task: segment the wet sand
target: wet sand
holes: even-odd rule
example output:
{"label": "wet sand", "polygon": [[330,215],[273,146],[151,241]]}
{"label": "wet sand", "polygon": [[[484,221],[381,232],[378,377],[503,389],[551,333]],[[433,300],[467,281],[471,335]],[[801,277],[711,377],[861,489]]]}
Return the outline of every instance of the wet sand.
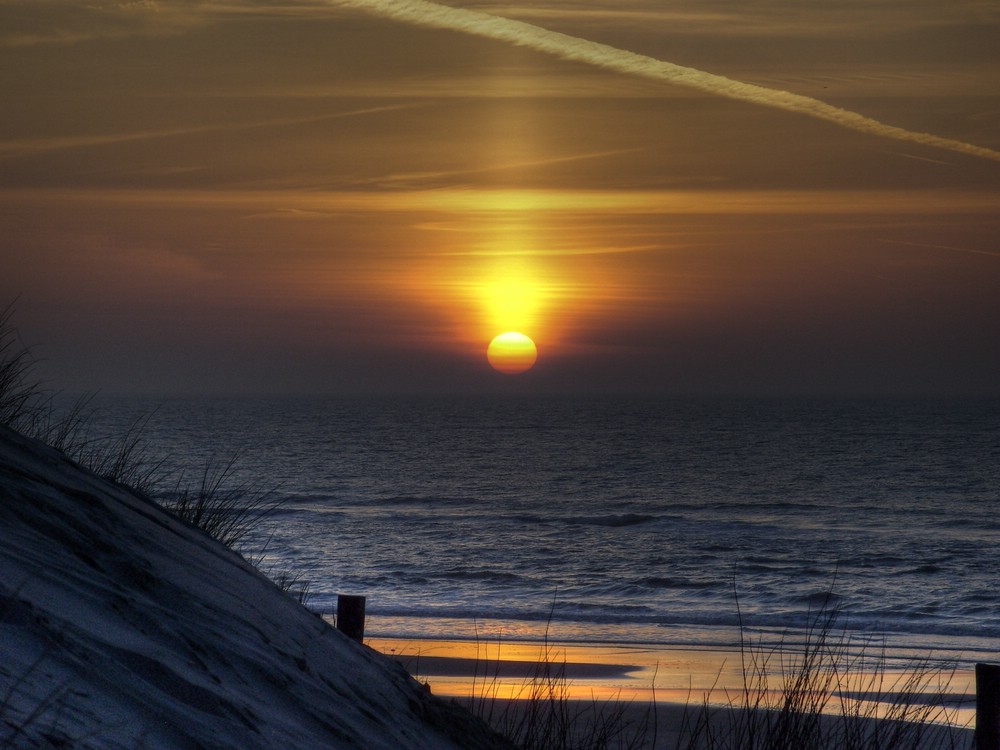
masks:
{"label": "wet sand", "polygon": [[[662,645],[617,645],[484,641],[390,639],[379,638],[366,641],[371,647],[397,659],[435,694],[452,697],[464,704],[478,700],[503,721],[512,721],[538,691],[538,685],[553,686],[560,698],[572,703],[579,716],[593,716],[595,701],[607,710],[620,711],[626,722],[634,727],[646,726],[645,748],[678,748],[679,734],[686,718],[691,721],[707,702],[720,710],[715,721],[725,722],[726,707],[739,701],[744,687],[743,660],[738,650],[709,647],[674,647]],[[963,727],[958,747],[970,747],[975,703],[951,711],[951,719]],[[949,679],[949,693],[959,696],[975,695],[974,675],[971,670],[958,670]],[[884,686],[888,690],[904,672],[890,674]],[[768,685],[780,689],[780,675],[774,675]],[[835,715],[841,708],[833,703],[829,708]]]}
{"label": "wet sand", "polygon": [[396,658],[418,679],[427,683],[435,693],[452,696],[467,696],[488,682],[504,697],[517,697],[529,680],[547,667],[547,674],[565,678],[570,698],[615,697],[630,700],[686,703],[690,696],[700,701],[703,692],[742,689],[742,673],[739,653],[713,648],[697,649],[642,645],[635,646],[491,641],[373,639],[366,642],[374,649]]}

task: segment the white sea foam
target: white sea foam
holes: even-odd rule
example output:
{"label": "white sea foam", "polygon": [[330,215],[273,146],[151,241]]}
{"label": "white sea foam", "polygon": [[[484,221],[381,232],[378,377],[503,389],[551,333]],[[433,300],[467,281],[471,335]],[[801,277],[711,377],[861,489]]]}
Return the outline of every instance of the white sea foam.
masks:
{"label": "white sea foam", "polygon": [[[208,447],[223,455],[242,449],[241,477],[276,483],[287,505],[262,532],[276,565],[293,568],[310,581],[314,605],[328,612],[338,592],[368,594],[370,614],[421,621],[427,629],[442,618],[561,623],[564,628],[662,628],[735,626],[735,584],[745,622],[755,627],[778,628],[801,623],[830,590],[855,629],[907,636],[955,638],[1000,637],[1000,596],[995,585],[997,449],[995,434],[1000,408],[996,402],[937,404],[926,402],[697,402],[531,401],[530,408],[512,409],[504,400],[417,401],[235,400],[222,409],[202,399],[162,403],[149,424],[155,449],[196,477]],[[126,427],[147,403],[105,411]]]}

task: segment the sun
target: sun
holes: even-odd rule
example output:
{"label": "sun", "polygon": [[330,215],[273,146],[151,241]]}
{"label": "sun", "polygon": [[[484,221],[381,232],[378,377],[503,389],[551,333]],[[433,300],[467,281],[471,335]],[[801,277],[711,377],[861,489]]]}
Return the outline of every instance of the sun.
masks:
{"label": "sun", "polygon": [[496,336],[491,342],[487,350],[487,357],[491,366],[498,371],[505,374],[519,374],[532,368],[537,358],[537,349],[531,338],[519,332],[506,332]]}

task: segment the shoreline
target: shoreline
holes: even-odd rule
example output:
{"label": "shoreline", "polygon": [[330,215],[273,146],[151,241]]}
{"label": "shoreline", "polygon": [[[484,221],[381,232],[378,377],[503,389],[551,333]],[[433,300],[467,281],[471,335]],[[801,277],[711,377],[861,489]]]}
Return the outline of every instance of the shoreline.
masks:
{"label": "shoreline", "polygon": [[[400,663],[434,694],[453,700],[483,717],[500,732],[510,735],[511,729],[546,719],[546,712],[555,713],[558,721],[568,720],[569,731],[582,737],[614,726],[626,740],[624,746],[644,750],[677,750],[690,747],[692,726],[705,719],[717,738],[749,719],[738,707],[744,688],[743,656],[730,648],[634,644],[596,644],[431,638],[370,638],[365,643]],[[950,675],[948,696],[972,702],[947,706],[947,721],[929,721],[916,747],[929,750],[943,746],[972,747],[975,719],[975,669],[957,669]],[[884,686],[886,693],[872,697],[857,714],[852,713],[859,704],[852,702],[842,706],[834,699],[818,717],[819,725],[836,731],[843,722],[866,732],[887,732],[892,688],[901,684],[914,672],[893,666]],[[776,675],[770,685],[780,693],[781,675]],[[757,722],[765,709],[752,711]],[[924,707],[922,702],[906,702],[912,706]],[[920,707],[910,717],[922,716]],[[711,743],[694,746],[712,748]]]}
{"label": "shoreline", "polygon": [[[806,628],[794,625],[774,626],[723,624],[651,624],[626,621],[612,624],[606,622],[423,615],[385,615],[368,613],[366,631],[372,638],[405,641],[446,641],[484,643],[555,643],[572,646],[604,645],[609,647],[646,648],[657,650],[700,650],[740,652],[741,636],[746,643],[776,649],[804,643],[808,636]],[[1000,661],[1000,649],[995,638],[979,635],[843,629],[835,622],[831,632],[853,651],[879,652],[890,662],[932,660],[936,662],[973,665],[977,661]],[[321,614],[333,623],[336,616]]]}
{"label": "shoreline", "polygon": [[428,683],[433,692],[452,697],[467,697],[487,684],[509,698],[515,698],[534,677],[552,676],[565,681],[568,696],[573,699],[587,699],[595,696],[644,701],[655,695],[656,702],[683,702],[701,688],[721,690],[736,688],[740,662],[738,652],[712,648],[665,647],[645,645],[564,643],[539,641],[472,641],[441,638],[409,639],[372,637],[365,642],[372,648],[398,661],[419,681]]}
{"label": "shoreline", "polygon": [[[550,681],[566,700],[591,703],[595,701],[627,705],[630,713],[643,712],[654,704],[658,713],[665,712],[675,722],[684,712],[707,704],[717,708],[733,707],[744,691],[744,657],[737,648],[655,644],[616,644],[486,640],[475,641],[441,638],[399,638],[374,636],[364,640],[368,646],[401,663],[407,671],[437,695],[465,701],[476,698],[497,701],[516,701],[532,698],[532,683]],[[962,732],[971,731],[975,721],[975,668],[970,663],[939,673],[946,683],[948,722]],[[901,684],[920,671],[920,660],[905,662],[882,663],[886,677],[883,684],[871,681],[875,672],[867,671],[858,675],[860,685],[878,685],[880,693],[872,689],[864,702],[877,714],[883,714]],[[771,694],[780,692],[782,674],[772,675],[768,687]],[[840,706],[834,699],[825,713],[840,715]],[[778,655],[772,656],[769,665],[788,664]],[[943,686],[932,677],[927,686],[932,691]],[[846,691],[848,701],[857,698],[858,691]],[[918,693],[909,704],[923,706]]]}

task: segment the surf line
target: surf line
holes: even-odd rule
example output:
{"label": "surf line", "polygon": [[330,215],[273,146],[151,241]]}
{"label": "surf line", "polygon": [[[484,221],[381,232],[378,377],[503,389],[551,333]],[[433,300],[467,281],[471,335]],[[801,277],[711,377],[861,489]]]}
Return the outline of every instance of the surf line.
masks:
{"label": "surf line", "polygon": [[830,122],[845,128],[874,135],[951,151],[1000,162],[1000,151],[926,133],[917,132],[886,124],[853,111],[840,108],[807,96],[739,81],[698,69],[679,65],[589,40],[549,30],[539,26],[482,12],[448,6],[426,0],[328,0],[331,4],[368,11],[373,14],[417,25],[456,31],[511,43],[571,61],[581,62],[622,73],[688,87],[727,98],[768,106]]}

